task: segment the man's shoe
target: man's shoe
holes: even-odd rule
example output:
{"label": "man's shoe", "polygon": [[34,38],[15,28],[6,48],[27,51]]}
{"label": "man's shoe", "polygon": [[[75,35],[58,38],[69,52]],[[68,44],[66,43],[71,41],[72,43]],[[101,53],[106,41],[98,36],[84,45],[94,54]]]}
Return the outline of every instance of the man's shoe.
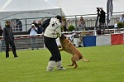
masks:
{"label": "man's shoe", "polygon": [[49,61],[48,64],[46,71],[53,71],[54,67],[56,64],[56,62],[54,61]]}
{"label": "man's shoe", "polygon": [[60,61],[59,61],[57,63],[57,69],[60,70],[64,70],[67,69],[62,66],[62,62]]}
{"label": "man's shoe", "polygon": [[14,58],[17,58],[19,56],[14,56]]}

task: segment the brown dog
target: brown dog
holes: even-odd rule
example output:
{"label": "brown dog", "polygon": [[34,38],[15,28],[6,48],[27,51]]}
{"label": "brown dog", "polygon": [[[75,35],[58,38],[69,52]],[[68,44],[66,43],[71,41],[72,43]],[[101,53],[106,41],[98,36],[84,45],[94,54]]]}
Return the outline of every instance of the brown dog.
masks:
{"label": "brown dog", "polygon": [[60,36],[60,41],[62,49],[60,49],[60,51],[64,50],[65,51],[68,53],[72,54],[74,56],[71,58],[72,64],[68,66],[74,66],[75,65],[74,69],[75,68],[79,67],[78,66],[76,62],[77,61],[81,59],[86,62],[88,62],[90,61],[84,58],[83,57],[82,55],[77,49],[71,42],[72,41],[68,40],[68,38],[62,34],[61,38]]}

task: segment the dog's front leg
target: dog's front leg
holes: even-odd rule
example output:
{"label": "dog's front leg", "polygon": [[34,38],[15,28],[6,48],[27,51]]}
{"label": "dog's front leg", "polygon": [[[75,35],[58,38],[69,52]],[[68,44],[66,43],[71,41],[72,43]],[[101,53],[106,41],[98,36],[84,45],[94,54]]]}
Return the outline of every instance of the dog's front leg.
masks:
{"label": "dog's front leg", "polygon": [[59,50],[59,51],[63,51],[65,49],[62,48],[60,49]]}

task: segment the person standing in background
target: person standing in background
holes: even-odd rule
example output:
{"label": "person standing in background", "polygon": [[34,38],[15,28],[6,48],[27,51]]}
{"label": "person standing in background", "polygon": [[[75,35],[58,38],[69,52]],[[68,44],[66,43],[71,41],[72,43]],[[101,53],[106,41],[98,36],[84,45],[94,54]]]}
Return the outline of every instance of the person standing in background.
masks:
{"label": "person standing in background", "polygon": [[124,24],[124,14],[122,14],[122,16],[120,18],[119,22],[123,22]]}
{"label": "person standing in background", "polygon": [[1,51],[2,46],[2,35],[3,31],[1,25],[0,27],[0,53],[2,50]]}
{"label": "person standing in background", "polygon": [[2,36],[3,32],[1,25],[0,28],[0,36]]}
{"label": "person standing in background", "polygon": [[105,10],[104,12],[103,8],[99,8],[100,12],[99,13],[99,20],[100,26],[105,24]]}
{"label": "person standing in background", "polygon": [[34,25],[36,24],[32,24],[30,29],[28,31],[29,35],[30,33],[31,41],[31,47],[33,51],[35,47],[36,48],[37,48],[38,51],[38,47],[37,38],[36,39],[38,32],[38,28]]}
{"label": "person standing in background", "polygon": [[85,21],[83,17],[81,16],[79,21],[78,24],[77,28],[75,29],[78,31],[83,31],[85,27]]}
{"label": "person standing in background", "polygon": [[36,19],[35,21],[34,19],[32,24],[36,25],[34,26],[38,28],[38,23],[37,25]]}
{"label": "person standing in background", "polygon": [[5,41],[6,47],[6,58],[10,57],[9,56],[9,44],[12,48],[12,50],[14,57],[18,57],[16,51],[16,49],[14,41],[14,35],[12,31],[12,27],[10,25],[10,21],[7,20],[5,23],[6,23],[5,26],[5,28],[3,30],[3,37]]}
{"label": "person standing in background", "polygon": [[117,18],[115,25],[114,23],[114,28],[117,29],[118,27],[119,20]]}
{"label": "person standing in background", "polygon": [[63,17],[62,22],[62,30],[65,32],[69,31],[68,30],[66,27],[66,18]]}
{"label": "person standing in background", "polygon": [[40,19],[38,22],[38,34],[42,34],[42,21]]}
{"label": "person standing in background", "polygon": [[101,8],[97,8],[98,15],[99,19],[99,27],[97,29],[97,34],[99,35],[104,34],[105,28],[105,10],[104,12],[103,8],[99,7]]}

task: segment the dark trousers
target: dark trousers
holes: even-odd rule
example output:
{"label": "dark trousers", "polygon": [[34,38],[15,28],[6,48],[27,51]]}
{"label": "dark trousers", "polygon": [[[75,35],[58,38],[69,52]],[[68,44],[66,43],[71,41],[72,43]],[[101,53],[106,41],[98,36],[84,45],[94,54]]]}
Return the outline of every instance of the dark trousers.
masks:
{"label": "dark trousers", "polygon": [[9,44],[12,48],[12,50],[14,57],[17,57],[15,43],[14,45],[14,41],[5,41],[6,47],[6,58],[9,57]]}
{"label": "dark trousers", "polygon": [[60,52],[57,45],[56,40],[55,38],[49,38],[44,36],[44,39],[45,45],[52,55],[50,58],[50,61],[57,61],[55,62],[60,61],[61,61],[61,57]]}

